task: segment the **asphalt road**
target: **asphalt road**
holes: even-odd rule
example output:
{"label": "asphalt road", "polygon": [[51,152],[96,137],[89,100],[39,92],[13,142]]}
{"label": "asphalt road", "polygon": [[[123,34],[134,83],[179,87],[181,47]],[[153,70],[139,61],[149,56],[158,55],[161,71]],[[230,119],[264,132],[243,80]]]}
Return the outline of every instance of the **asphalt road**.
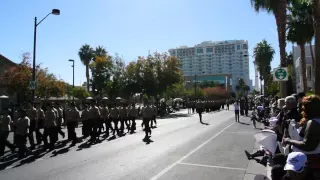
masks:
{"label": "asphalt road", "polygon": [[154,142],[147,144],[141,140],[144,136],[143,132],[140,130],[135,134],[122,137],[110,141],[106,140],[98,144],[83,148],[76,147],[62,147],[52,152],[43,153],[39,155],[30,157],[21,161],[12,161],[0,164],[1,169],[0,174],[0,180],[115,180],[214,180],[243,180],[249,162],[244,155],[243,149],[252,150],[254,143],[253,133],[259,131],[252,128],[249,118],[241,117],[240,121],[245,123],[235,123],[233,111],[223,111],[205,114],[203,116],[203,121],[209,123],[209,125],[204,125],[200,124],[197,115],[188,115],[185,109],[169,118],[158,120],[158,128],[153,129],[151,140]]}

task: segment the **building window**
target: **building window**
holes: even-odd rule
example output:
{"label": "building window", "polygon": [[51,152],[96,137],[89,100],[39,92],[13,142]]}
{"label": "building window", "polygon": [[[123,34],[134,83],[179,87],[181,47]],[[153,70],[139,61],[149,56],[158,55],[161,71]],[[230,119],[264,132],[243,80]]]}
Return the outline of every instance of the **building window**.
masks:
{"label": "building window", "polygon": [[248,49],[248,48],[247,44],[243,44],[242,48],[243,46],[243,49]]}
{"label": "building window", "polygon": [[240,45],[237,45],[237,50],[240,50]]}
{"label": "building window", "polygon": [[211,47],[207,48],[206,47],[206,52],[209,53],[213,52],[213,48]]}
{"label": "building window", "polygon": [[203,49],[202,48],[198,48],[200,49],[197,49],[197,53],[203,53]]}

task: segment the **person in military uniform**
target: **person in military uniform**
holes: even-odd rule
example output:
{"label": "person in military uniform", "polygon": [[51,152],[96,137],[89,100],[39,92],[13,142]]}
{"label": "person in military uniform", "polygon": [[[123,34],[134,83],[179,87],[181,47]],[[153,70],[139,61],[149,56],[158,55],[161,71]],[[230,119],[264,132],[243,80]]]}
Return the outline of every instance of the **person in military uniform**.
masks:
{"label": "person in military uniform", "polygon": [[118,127],[119,117],[119,109],[114,102],[113,106],[110,111],[110,116],[113,123],[114,123],[113,136],[115,136],[115,132],[117,132],[117,135],[120,135],[120,132]]}
{"label": "person in military uniform", "polygon": [[226,100],[226,104],[227,110],[229,110],[230,100],[228,100],[230,99]]}
{"label": "person in military uniform", "polygon": [[15,122],[16,130],[16,144],[19,149],[18,152],[18,158],[21,159],[25,157],[27,155],[31,154],[31,151],[26,147],[27,139],[29,132],[30,120],[27,115],[27,111],[24,109],[20,109],[19,112],[20,118]]}
{"label": "person in military uniform", "polygon": [[[48,103],[47,107],[47,111],[45,112],[44,131],[43,135],[44,147],[46,149],[54,149],[54,146],[58,139],[57,124],[57,112],[53,109],[53,105],[50,103]],[[48,138],[49,137],[50,142],[48,145]]]}
{"label": "person in military uniform", "polygon": [[87,104],[84,104],[84,109],[81,114],[82,124],[83,122],[82,130],[82,134],[84,139],[88,137],[91,133],[92,126],[91,125],[90,108],[91,107]]}
{"label": "person in military uniform", "polygon": [[130,113],[130,118],[132,122],[130,132],[131,134],[135,132],[136,128],[136,121],[135,121],[138,116],[138,110],[135,105],[136,104],[132,104],[132,106],[130,108],[129,115]]}
{"label": "person in military uniform", "polygon": [[[36,104],[37,113],[38,119],[37,127],[37,131],[39,131],[39,133],[39,134],[36,134],[37,142],[38,145],[41,144],[42,138],[43,135],[40,132],[40,129],[43,129],[44,127],[45,116],[45,112],[42,110],[41,105],[39,102],[38,104]],[[39,136],[40,134],[41,134],[41,136]]]}
{"label": "person in military uniform", "polygon": [[156,128],[157,124],[156,118],[157,114],[157,106],[154,105],[154,104],[151,106],[152,110],[152,115],[151,124],[151,128]]}
{"label": "person in military uniform", "polygon": [[144,103],[147,104],[143,107],[142,111],[143,123],[145,127],[145,129],[144,127],[145,135],[144,140],[150,139],[149,138],[149,134],[151,137],[152,130],[151,132],[150,124],[149,124],[152,119],[153,111],[152,107],[150,106],[149,102]]}
{"label": "person in military uniform", "polygon": [[99,129],[100,128],[102,119],[101,120],[101,115],[99,107],[98,107],[96,102],[93,102],[90,110],[90,116],[92,120],[93,125],[92,128],[91,138],[90,140],[91,142],[95,142],[100,139],[99,138],[100,134]]}
{"label": "person in military uniform", "polygon": [[202,120],[202,114],[204,110],[204,106],[203,108],[204,104],[205,103],[203,103],[199,100],[198,102],[197,100],[196,106],[196,110],[199,115],[200,123],[203,124],[204,124]]}
{"label": "person in military uniform", "polygon": [[126,119],[125,119],[127,115],[127,109],[124,103],[123,102],[122,107],[119,107],[119,112],[120,128],[120,132],[123,136],[124,132],[124,130],[125,126],[124,128],[126,121]]}
{"label": "person in military uniform", "polygon": [[61,105],[57,103],[55,107],[56,115],[57,116],[56,119],[57,125],[56,123],[57,133],[59,134],[64,138],[65,138],[65,134],[62,130],[62,127],[61,127],[63,123],[64,119],[63,118],[63,110],[61,106],[59,106]]}
{"label": "person in military uniform", "polygon": [[4,108],[1,113],[0,116],[0,157],[4,155],[5,148],[6,146],[11,149],[12,152],[14,152],[15,148],[15,146],[7,140],[8,137],[11,130],[11,124],[13,123],[10,115],[9,114],[9,110],[8,108]]}
{"label": "person in military uniform", "polygon": [[102,120],[105,125],[105,133],[106,137],[109,137],[110,130],[113,130],[111,123],[110,117],[110,113],[109,109],[105,103],[103,101],[101,109],[101,114]]}
{"label": "person in military uniform", "polygon": [[77,142],[77,136],[75,130],[75,129],[78,125],[80,119],[80,115],[78,109],[77,111],[76,105],[73,101],[71,104],[70,102],[70,107],[66,112],[66,121],[68,133],[68,140],[71,141],[72,141],[72,145],[75,145]]}
{"label": "person in military uniform", "polygon": [[37,127],[38,121],[38,114],[36,109],[31,102],[28,102],[27,105],[27,115],[30,120],[30,124],[28,137],[30,144],[30,148],[33,149],[35,148],[34,136],[33,134],[35,131],[38,143],[39,144],[41,144],[41,137],[42,135]]}

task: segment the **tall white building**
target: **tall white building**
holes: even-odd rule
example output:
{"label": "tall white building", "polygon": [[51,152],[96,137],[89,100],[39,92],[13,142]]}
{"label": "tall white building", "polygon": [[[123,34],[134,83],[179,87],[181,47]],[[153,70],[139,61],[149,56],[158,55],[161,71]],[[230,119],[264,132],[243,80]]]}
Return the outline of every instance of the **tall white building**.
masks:
{"label": "tall white building", "polygon": [[[299,46],[294,46],[293,49],[293,61],[295,70],[296,80],[296,84],[297,92],[302,92],[303,90],[302,71],[301,62],[300,64],[301,55],[301,51]],[[306,58],[305,56],[306,64],[306,70],[307,84],[308,90],[313,90],[314,88],[314,81],[315,81],[313,72],[312,71],[312,58],[310,48],[311,47],[307,46],[305,48],[305,52]],[[312,45],[313,53],[315,53],[315,49]]]}
{"label": "tall white building", "polygon": [[170,55],[175,56],[182,62],[182,69],[185,76],[191,76],[197,74],[197,75],[228,74],[232,75],[232,86],[234,91],[237,84],[238,86],[238,81],[241,77],[245,82],[248,86],[250,84],[249,73],[249,61],[248,46],[248,42],[244,40],[229,40],[227,41],[218,41],[214,42],[210,41],[206,41],[192,47],[183,46],[178,48],[172,49],[169,50]]}

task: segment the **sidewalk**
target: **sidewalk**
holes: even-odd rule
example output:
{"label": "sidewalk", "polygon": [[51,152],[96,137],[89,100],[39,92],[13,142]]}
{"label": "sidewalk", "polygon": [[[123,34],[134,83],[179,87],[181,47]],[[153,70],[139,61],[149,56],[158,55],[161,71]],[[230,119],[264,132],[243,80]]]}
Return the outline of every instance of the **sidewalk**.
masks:
{"label": "sidewalk", "polygon": [[[271,180],[271,169],[267,164],[267,167],[264,166],[254,160],[250,160],[245,174],[244,180]],[[257,143],[255,143],[253,148],[251,152],[254,152],[260,149],[260,145]],[[257,122],[257,126],[258,128],[262,128],[264,127],[262,123]]]}

